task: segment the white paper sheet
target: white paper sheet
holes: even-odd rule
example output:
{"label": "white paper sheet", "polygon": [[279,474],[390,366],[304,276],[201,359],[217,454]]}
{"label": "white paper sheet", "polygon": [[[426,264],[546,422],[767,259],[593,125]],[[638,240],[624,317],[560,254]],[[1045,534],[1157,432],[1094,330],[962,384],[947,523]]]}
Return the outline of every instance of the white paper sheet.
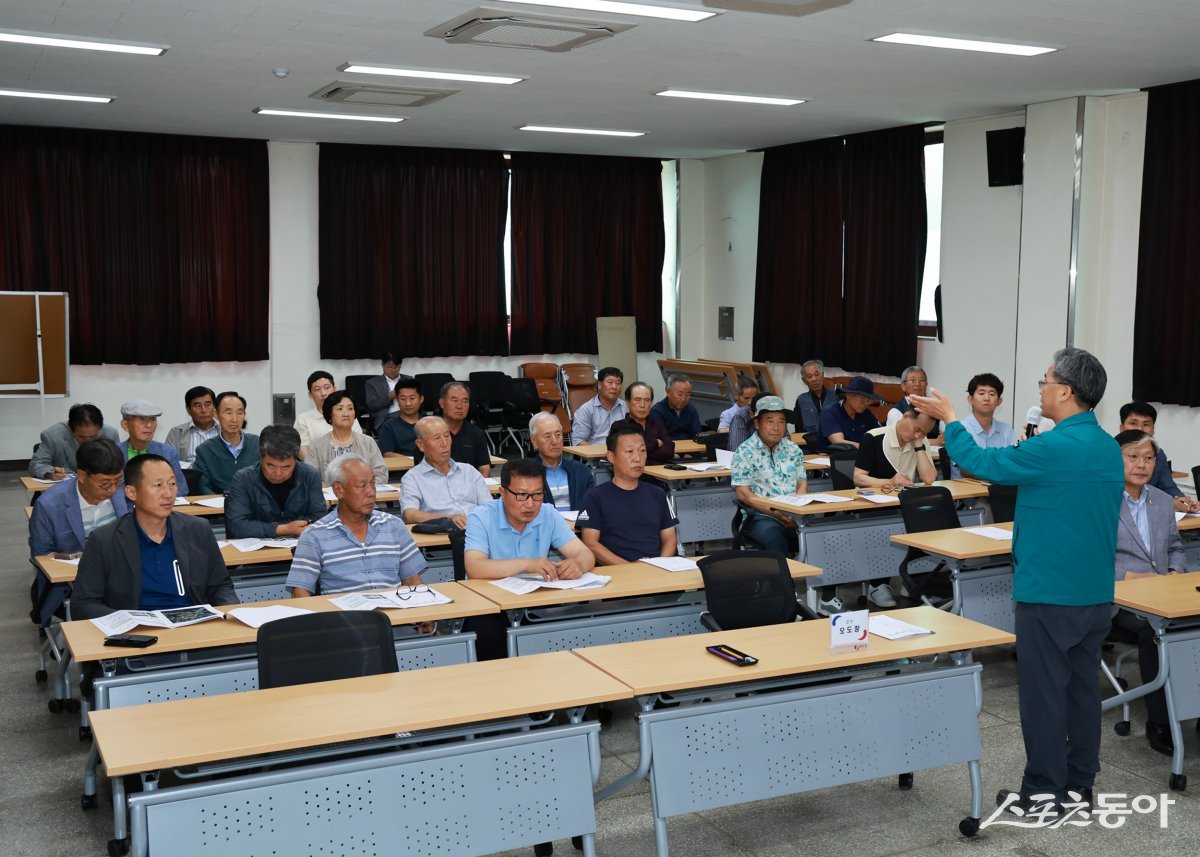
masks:
{"label": "white paper sheet", "polygon": [[71,558],[55,558],[55,561],[63,563],[74,566],[78,566],[80,562],[81,557],[77,557]]}
{"label": "white paper sheet", "polygon": [[214,497],[203,499],[193,501],[193,504],[223,510],[225,505],[225,496],[217,496],[219,497]]}
{"label": "white paper sheet", "polygon": [[870,494],[868,495],[859,495],[857,499],[865,500],[877,504],[882,504],[899,503],[898,496],[885,494]]}
{"label": "white paper sheet", "polygon": [[716,462],[726,468],[732,468],[733,451],[722,449],[715,449]]}
{"label": "white paper sheet", "polygon": [[831,467],[831,459],[826,456],[819,456],[805,461],[806,466],[813,467],[821,466],[822,467]]}
{"label": "white paper sheet", "polygon": [[409,592],[407,588],[401,587],[398,593],[394,591],[350,593],[329,600],[343,610],[406,609],[434,606],[453,602],[451,598],[435,590]]}
{"label": "white paper sheet", "polygon": [[1013,537],[1013,532],[992,526],[977,526],[973,527],[964,528],[964,531],[999,541],[1011,541]]}
{"label": "white paper sheet", "polygon": [[297,546],[299,539],[293,538],[259,539],[255,538],[234,539],[228,542],[241,552],[251,552],[268,548],[293,548]]}
{"label": "white paper sheet", "polygon": [[512,593],[521,595],[530,593],[540,588],[565,590],[603,587],[611,580],[611,576],[597,575],[587,571],[580,578],[573,580],[548,581],[523,577],[511,577],[491,581],[493,584]]}
{"label": "white paper sheet", "polygon": [[499,477],[485,477],[484,480],[485,484],[490,487],[498,487],[501,485],[501,481]]}
{"label": "white paper sheet", "polygon": [[795,506],[804,506],[813,502],[814,495],[781,494],[768,499],[772,502]]}
{"label": "white paper sheet", "polygon": [[259,628],[266,623],[280,619],[312,613],[312,610],[281,605],[274,605],[261,607],[241,607],[227,611],[227,615],[232,617],[252,628]]}
{"label": "white paper sheet", "polygon": [[646,563],[670,572],[696,571],[700,569],[694,560],[686,557],[672,556],[670,557],[649,557],[641,558],[639,562]]}
{"label": "white paper sheet", "polygon": [[717,462],[698,462],[696,463],[689,463],[683,464],[687,469],[696,472],[715,472],[728,469],[728,466]]}
{"label": "white paper sheet", "polygon": [[175,506],[187,505],[191,505],[190,501],[185,497],[181,496],[177,496],[174,501]]}
{"label": "white paper sheet", "polygon": [[825,493],[816,493],[807,495],[811,498],[813,502],[829,503],[829,504],[846,502],[850,502],[853,498]]}
{"label": "white paper sheet", "polygon": [[869,622],[869,632],[889,640],[895,640],[910,637],[932,635],[933,631],[887,616],[872,613]]}

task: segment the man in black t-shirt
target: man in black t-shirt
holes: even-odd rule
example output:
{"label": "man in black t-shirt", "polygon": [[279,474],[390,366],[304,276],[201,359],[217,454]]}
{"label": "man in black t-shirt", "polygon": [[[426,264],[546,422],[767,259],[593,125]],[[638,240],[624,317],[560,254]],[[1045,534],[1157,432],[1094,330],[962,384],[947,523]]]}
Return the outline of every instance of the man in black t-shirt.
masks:
{"label": "man in black t-shirt", "polygon": [[490,476],[491,458],[485,433],[476,425],[466,421],[470,411],[470,391],[468,385],[459,381],[451,381],[444,385],[440,392],[439,404],[443,413],[443,417],[453,436],[451,455],[454,461],[475,466],[485,478]]}

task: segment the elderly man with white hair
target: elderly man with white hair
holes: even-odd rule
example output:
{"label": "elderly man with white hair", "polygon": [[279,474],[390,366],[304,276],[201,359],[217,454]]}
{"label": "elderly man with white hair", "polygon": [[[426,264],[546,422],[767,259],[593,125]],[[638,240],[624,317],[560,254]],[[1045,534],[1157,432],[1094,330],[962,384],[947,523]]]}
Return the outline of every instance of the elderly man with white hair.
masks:
{"label": "elderly man with white hair", "polygon": [[563,457],[564,442],[561,424],[557,416],[546,412],[540,412],[532,416],[529,425],[530,442],[544,468],[545,484],[545,501],[564,511],[581,509],[586,495],[595,483],[591,470],[586,465]]}
{"label": "elderly man with white hair", "polygon": [[451,456],[453,435],[447,423],[440,417],[430,416],[418,420],[414,426],[416,446],[424,456],[422,461],[404,475],[401,482],[401,508],[405,522],[412,524],[449,516],[460,529],[466,529],[466,515],[476,507],[490,501],[491,497],[484,478],[476,468],[454,461]]}
{"label": "elderly man with white hair", "polygon": [[330,484],[338,503],[334,509],[304,530],[300,537],[285,584],[291,591],[292,597],[306,597],[317,593],[328,594],[420,584],[426,561],[403,523],[396,516],[375,510],[376,490],[373,469],[360,455],[350,453],[334,458],[325,468],[324,481]]}

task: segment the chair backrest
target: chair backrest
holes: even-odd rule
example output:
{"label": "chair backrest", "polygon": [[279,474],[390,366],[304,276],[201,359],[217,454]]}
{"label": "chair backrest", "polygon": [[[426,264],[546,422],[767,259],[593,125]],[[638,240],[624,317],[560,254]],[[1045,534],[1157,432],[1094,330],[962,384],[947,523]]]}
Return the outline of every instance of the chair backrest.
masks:
{"label": "chair backrest", "polygon": [[509,390],[508,403],[519,413],[531,416],[539,410],[541,404],[537,382],[527,377],[522,377],[509,380]]}
{"label": "chair backrest", "polygon": [[465,563],[465,530],[457,529],[447,534],[450,543],[453,568],[453,576],[456,583],[467,579]]}
{"label": "chair backrest", "polygon": [[557,384],[559,376],[559,368],[557,364],[546,362],[529,362],[520,364],[519,369],[521,377],[533,379],[545,379],[553,381]]}
{"label": "chair backrest", "polygon": [[857,450],[831,450],[828,455],[830,462],[829,474],[834,490],[846,490],[854,488],[853,473],[857,454]]}
{"label": "chair backrest", "polygon": [[705,446],[706,460],[711,461],[717,461],[716,452],[718,449],[723,450],[727,450],[729,437],[728,431],[723,433],[712,431],[710,432],[704,432],[696,436],[695,440],[701,443]]}
{"label": "chair backrest", "polygon": [[565,384],[569,387],[574,386],[586,386],[593,390],[594,395],[597,371],[593,365],[585,363],[572,363],[561,365]]}
{"label": "chair backrest", "polygon": [[367,381],[374,375],[347,375],[344,379],[344,389],[350,396],[354,404],[358,421],[363,428],[369,432],[374,428],[371,419],[372,415],[366,404],[365,388]]}
{"label": "chair backrest", "polygon": [[938,472],[938,478],[944,480],[950,480],[952,477],[952,460],[946,449],[942,447],[939,452],[938,459],[934,462]]}
{"label": "chair backrest", "polygon": [[450,373],[423,373],[414,376],[420,387],[420,392],[424,399],[422,407],[422,412],[427,414],[436,412],[439,408],[438,403],[442,386],[455,379]]}
{"label": "chair backrest", "polygon": [[904,395],[902,387],[899,383],[881,382],[874,382],[875,395],[882,401],[890,406],[900,401]]}
{"label": "chair backrest", "polygon": [[564,436],[569,435],[571,430],[571,421],[563,402],[562,392],[554,381],[540,378],[535,380],[541,410],[554,414],[559,418]]}
{"label": "chair backrest", "polygon": [[795,589],[784,554],[755,550],[738,551],[734,550],[715,553],[697,561],[704,581],[708,611],[721,628],[725,630],[793,622],[798,614]]}
{"label": "chair backrest", "polygon": [[506,400],[511,379],[505,373],[496,371],[469,372],[468,381],[471,391],[472,408],[501,408]]}
{"label": "chair backrest", "polygon": [[259,627],[257,638],[259,688],[269,688],[395,672],[398,668],[390,620],[381,613],[372,611],[319,612],[276,620]]}
{"label": "chair backrest", "polygon": [[1200,497],[1200,465],[1192,467],[1191,471],[1193,483],[1193,488]]}
{"label": "chair backrest", "polygon": [[1015,517],[1015,506],[1017,494],[1017,486],[1011,486],[995,484],[990,484],[987,489],[994,522],[999,523],[1012,522]]}
{"label": "chair backrest", "polygon": [[581,406],[597,395],[594,387],[569,387],[567,394],[567,402],[570,414],[573,416]]}
{"label": "chair backrest", "polygon": [[958,528],[961,524],[955,509],[955,504],[949,489],[941,486],[924,486],[905,489],[899,493],[900,508],[906,532],[911,533]]}

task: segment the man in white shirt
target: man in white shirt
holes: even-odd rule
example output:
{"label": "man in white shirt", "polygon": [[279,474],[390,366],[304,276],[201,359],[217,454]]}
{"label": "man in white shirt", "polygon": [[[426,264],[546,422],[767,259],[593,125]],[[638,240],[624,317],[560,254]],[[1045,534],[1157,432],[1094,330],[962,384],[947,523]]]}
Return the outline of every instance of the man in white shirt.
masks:
{"label": "man in white shirt", "polygon": [[[905,369],[901,377],[901,387],[906,395],[888,411],[885,426],[894,425],[911,406],[908,397],[912,395],[925,396],[928,387],[927,374],[922,367],[914,365]],[[940,428],[936,422],[934,427],[927,437],[932,445],[940,445]]]}
{"label": "man in white shirt", "polygon": [[492,498],[483,477],[476,468],[454,461],[451,454],[453,439],[449,426],[442,418],[430,416],[416,422],[416,443],[423,455],[422,461],[404,475],[401,484],[401,507],[405,523],[415,524],[441,517],[450,517],[459,528],[465,529],[467,516],[477,506],[490,502]]}
{"label": "man in white shirt", "polygon": [[621,391],[623,383],[623,373],[617,367],[605,367],[600,370],[596,396],[579,407],[572,416],[572,442],[577,445],[604,444],[613,423],[626,418],[630,414],[627,405],[621,398]]}
{"label": "man in white shirt", "polygon": [[[312,441],[329,433],[332,429],[331,424],[326,421],[322,410],[325,399],[337,389],[332,374],[319,370],[312,373],[307,380],[309,396],[314,406],[312,410],[299,414],[294,426],[301,436],[301,456],[303,457]],[[361,429],[356,420],[352,427],[354,433],[361,434]]]}

